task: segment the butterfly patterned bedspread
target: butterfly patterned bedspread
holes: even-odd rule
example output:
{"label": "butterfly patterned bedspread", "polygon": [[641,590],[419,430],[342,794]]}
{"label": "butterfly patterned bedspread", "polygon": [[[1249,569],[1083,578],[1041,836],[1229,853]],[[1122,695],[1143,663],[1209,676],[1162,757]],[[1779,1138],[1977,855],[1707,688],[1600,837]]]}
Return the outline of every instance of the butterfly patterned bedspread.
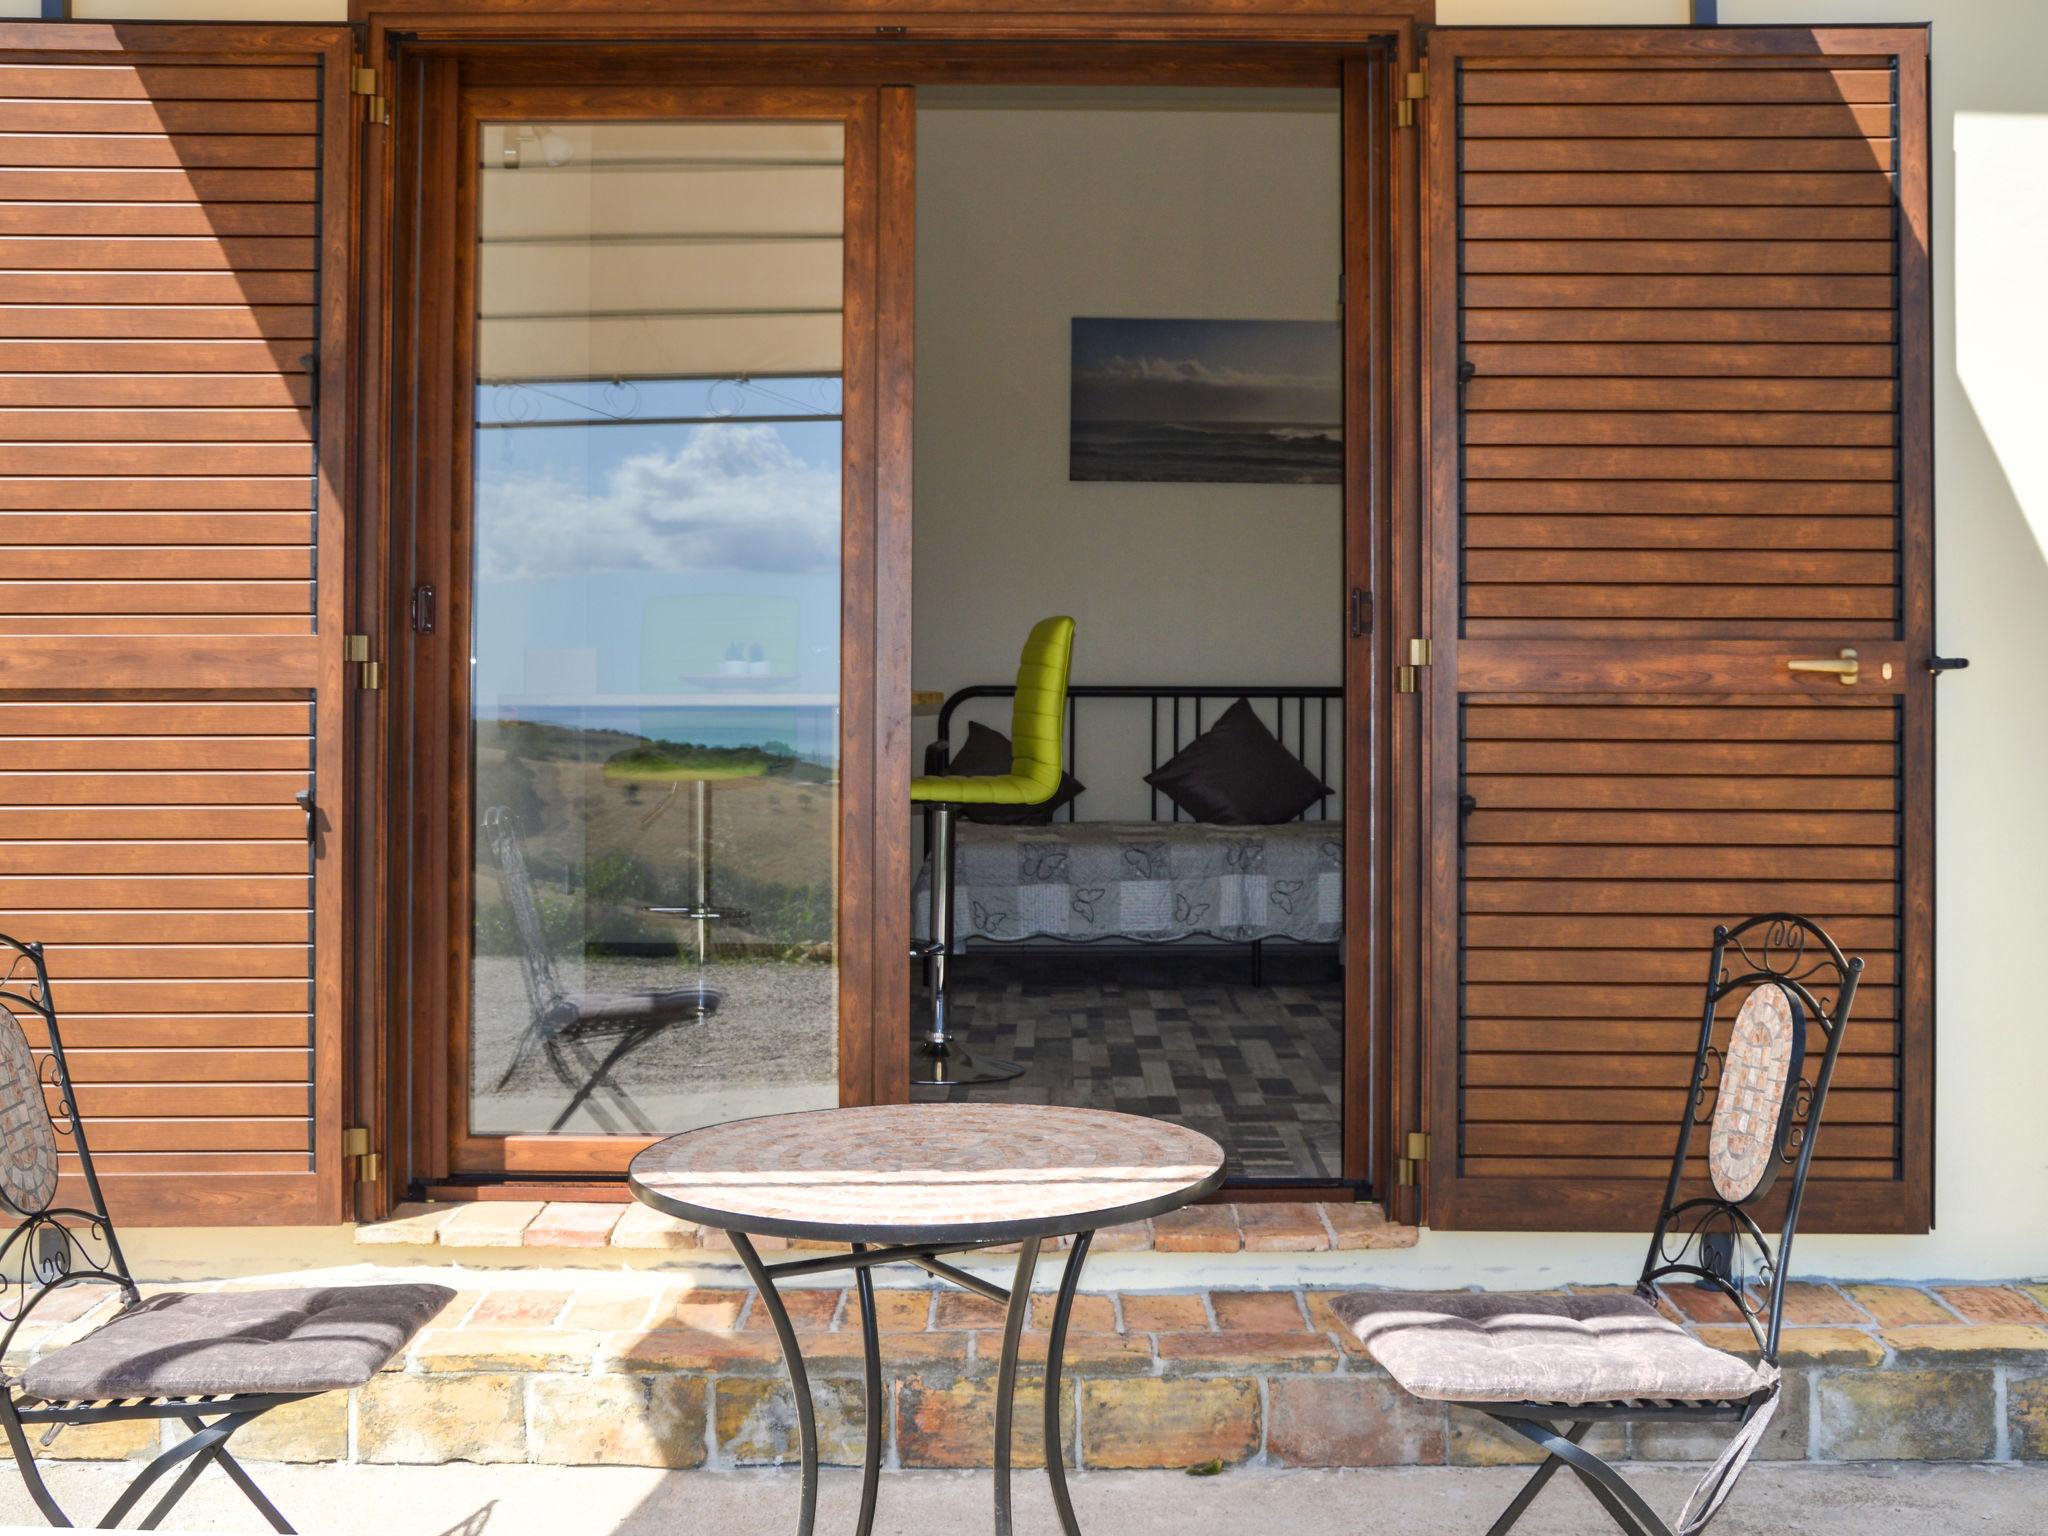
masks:
{"label": "butterfly patterned bedspread", "polygon": [[[961,821],[957,828],[955,912],[957,938],[1014,941],[1037,938],[1081,940],[1120,938],[1148,943],[1200,937],[1237,942],[1276,938],[1328,944],[1340,939],[1342,920],[1342,822],[1299,821],[1267,826],[1229,826],[1179,822],[1060,822],[1035,826],[998,826]],[[928,858],[914,881],[913,920],[917,938],[929,937],[930,865]]]}

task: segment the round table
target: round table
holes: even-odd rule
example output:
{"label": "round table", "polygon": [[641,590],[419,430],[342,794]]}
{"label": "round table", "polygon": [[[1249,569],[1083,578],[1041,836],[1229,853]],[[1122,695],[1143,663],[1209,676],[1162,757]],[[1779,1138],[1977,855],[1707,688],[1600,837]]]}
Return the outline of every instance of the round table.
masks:
{"label": "round table", "polygon": [[[1071,1308],[1092,1236],[1098,1228],[1147,1218],[1201,1199],[1222,1183],[1225,1153],[1213,1139],[1167,1122],[1105,1111],[1028,1105],[910,1104],[831,1109],[734,1121],[677,1135],[644,1150],[631,1163],[628,1186],[641,1202],[685,1220],[725,1231],[766,1306],[788,1368],[797,1411],[802,1474],[800,1536],[810,1536],[815,1520],[818,1457],[814,1410],[801,1349],[777,1287],[780,1280],[843,1269],[854,1271],[863,1331],[866,1433],[859,1534],[872,1526],[883,1443],[879,1342],[871,1270],[877,1264],[908,1262],[1006,1308],[994,1427],[995,1525],[999,1536],[1011,1533],[1010,1450],[1019,1349],[1040,1245],[1049,1238],[1072,1236],[1049,1331],[1044,1398],[1045,1458],[1055,1502],[1066,1536],[1080,1536],[1066,1484],[1059,1432],[1060,1371]],[[1015,1272],[1008,1290],[943,1261],[940,1256],[1018,1243]],[[765,1264],[750,1237],[765,1235],[847,1244],[850,1250]]]}

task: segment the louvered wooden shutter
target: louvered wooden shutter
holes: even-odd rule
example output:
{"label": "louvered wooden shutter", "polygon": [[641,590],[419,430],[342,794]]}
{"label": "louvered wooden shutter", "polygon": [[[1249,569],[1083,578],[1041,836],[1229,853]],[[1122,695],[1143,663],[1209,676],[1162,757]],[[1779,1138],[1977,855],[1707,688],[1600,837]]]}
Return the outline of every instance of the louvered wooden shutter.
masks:
{"label": "louvered wooden shutter", "polygon": [[[1669,1166],[1714,923],[1777,908],[1813,915],[1869,965],[1821,1137],[1808,1209],[1815,1226],[1924,1231],[1931,1218],[1931,618],[1927,84],[1921,29],[1728,30],[1446,30],[1432,34],[1426,120],[1430,510],[1428,724],[1431,953],[1426,985],[1431,1223],[1461,1228],[1647,1228]],[[1785,665],[1848,651],[1861,666],[1855,686]]]}
{"label": "louvered wooden shutter", "polygon": [[96,1161],[117,1218],[130,1222],[302,1222],[339,1220],[341,583],[351,121],[345,28],[0,25],[0,931],[48,944],[55,1000]]}

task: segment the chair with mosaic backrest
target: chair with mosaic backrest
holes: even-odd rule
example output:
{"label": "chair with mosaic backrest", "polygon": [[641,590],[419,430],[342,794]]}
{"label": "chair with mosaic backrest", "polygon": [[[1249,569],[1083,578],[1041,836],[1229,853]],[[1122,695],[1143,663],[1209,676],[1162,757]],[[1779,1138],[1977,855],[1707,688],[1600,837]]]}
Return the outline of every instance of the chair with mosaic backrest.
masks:
{"label": "chair with mosaic backrest", "polygon": [[[176,1422],[190,1432],[142,1466],[97,1524],[117,1526],[166,1472],[177,1472],[142,1524],[156,1527],[209,1465],[218,1465],[279,1533],[293,1529],[227,1448],[228,1437],[274,1407],[367,1383],[455,1294],[445,1286],[412,1284],[142,1295],[133,1279],[105,1201],[74,1094],[42,947],[0,936],[0,1196],[20,1220],[0,1247],[0,1353],[7,1361],[0,1387],[0,1425],[33,1501],[52,1526],[73,1525],[42,1476],[29,1436],[40,1431],[44,1443],[65,1427],[129,1421]],[[95,1327],[92,1309],[43,1306],[78,1287],[103,1287],[116,1309]]]}
{"label": "chair with mosaic backrest", "polygon": [[[1715,929],[1700,1031],[1675,1154],[1646,1260],[1632,1294],[1362,1293],[1343,1298],[1332,1308],[1395,1382],[1416,1397],[1482,1413],[1546,1453],[1540,1466],[1488,1533],[1504,1536],[1560,1467],[1569,1468],[1629,1536],[1692,1536],[1719,1512],[1770,1421],[1780,1393],[1779,1347],[1790,1255],[1823,1111],[1863,966],[1810,920],[1780,912]],[[1730,1438],[1672,1527],[1605,1460],[1580,1442],[1597,1423],[1713,1421],[1733,1426]],[[1670,1281],[1702,1285],[1731,1300],[1752,1334],[1756,1359],[1712,1348],[1660,1313],[1657,1287]],[[1775,1247],[1755,1212],[1789,1168],[1790,1182]],[[1707,1124],[1704,1191],[1688,1183],[1694,1132]],[[1822,1043],[1817,1070],[1806,1074],[1811,1033]],[[1730,1000],[1740,1000],[1731,1025],[1717,1018]]]}

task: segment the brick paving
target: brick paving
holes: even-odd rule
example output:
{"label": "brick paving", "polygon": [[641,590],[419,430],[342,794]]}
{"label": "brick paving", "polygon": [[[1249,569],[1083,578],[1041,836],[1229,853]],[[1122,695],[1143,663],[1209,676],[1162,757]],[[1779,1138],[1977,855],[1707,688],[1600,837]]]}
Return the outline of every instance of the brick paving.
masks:
{"label": "brick paving", "polygon": [[[742,1467],[793,1458],[793,1411],[774,1338],[751,1291],[646,1273],[522,1287],[516,1276],[455,1271],[461,1292],[392,1367],[360,1391],[301,1403],[246,1430],[236,1445],[254,1460]],[[1329,1288],[1084,1294],[1077,1303],[1062,1386],[1063,1444],[1073,1465],[1100,1469],[1185,1466],[1206,1461],[1271,1466],[1491,1465],[1528,1457],[1481,1419],[1407,1398],[1366,1358],[1329,1312]],[[1788,1390],[1759,1454],[1770,1460],[2048,1460],[2048,1319],[2040,1286],[1801,1285],[1790,1294],[1782,1355]],[[889,1462],[902,1468],[987,1465],[1001,1314],[982,1299],[947,1288],[884,1288],[877,1294],[887,1379]],[[863,1438],[858,1308],[849,1291],[827,1287],[787,1293],[811,1363],[826,1459],[854,1462]],[[1717,1449],[1716,1431],[1672,1425],[1597,1430],[1606,1453],[1655,1460],[1695,1459]],[[1024,1343],[1018,1457],[1034,1456],[1050,1296],[1037,1296]],[[7,1366],[97,1324],[88,1292],[60,1293],[21,1336]],[[156,1443],[152,1425],[67,1430],[50,1453],[84,1460],[147,1455]],[[1666,1292],[1664,1309],[1718,1348],[1748,1349],[1748,1331],[1688,1286]]]}

